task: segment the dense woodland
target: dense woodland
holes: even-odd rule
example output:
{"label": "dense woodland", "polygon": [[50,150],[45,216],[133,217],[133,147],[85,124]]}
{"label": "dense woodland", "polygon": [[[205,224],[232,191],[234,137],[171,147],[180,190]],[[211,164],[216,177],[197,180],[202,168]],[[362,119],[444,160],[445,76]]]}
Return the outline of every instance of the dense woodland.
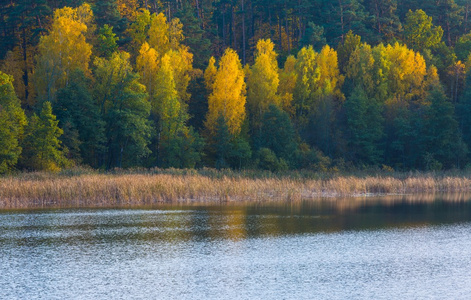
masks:
{"label": "dense woodland", "polygon": [[0,174],[18,170],[56,170],[75,165],[85,165],[102,169],[135,167],[190,168],[206,166],[220,168],[257,168],[279,171],[290,169],[335,170],[370,168],[389,170],[434,170],[469,167],[471,163],[471,0],[181,0],[165,1],[143,0],[36,0],[0,0]]}

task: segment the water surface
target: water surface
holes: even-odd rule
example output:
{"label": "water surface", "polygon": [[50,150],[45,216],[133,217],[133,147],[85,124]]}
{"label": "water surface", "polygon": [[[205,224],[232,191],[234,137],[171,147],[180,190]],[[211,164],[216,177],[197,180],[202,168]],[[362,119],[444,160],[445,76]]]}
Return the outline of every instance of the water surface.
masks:
{"label": "water surface", "polygon": [[208,206],[168,206],[145,209],[9,211],[0,213],[0,299],[469,299],[471,292],[471,202],[461,196],[458,200],[426,197],[422,199],[399,198],[391,199],[301,201],[294,203],[248,204]]}

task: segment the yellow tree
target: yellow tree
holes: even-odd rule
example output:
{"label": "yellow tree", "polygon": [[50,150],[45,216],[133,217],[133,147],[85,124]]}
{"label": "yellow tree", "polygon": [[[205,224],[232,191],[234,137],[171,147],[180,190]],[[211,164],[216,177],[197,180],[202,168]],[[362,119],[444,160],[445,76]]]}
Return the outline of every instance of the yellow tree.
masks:
{"label": "yellow tree", "polygon": [[151,48],[147,42],[144,42],[139,52],[136,62],[136,67],[140,74],[141,83],[145,85],[150,98],[151,99],[153,98],[155,93],[156,79],[157,73],[159,69],[159,56],[157,52],[154,48]]}
{"label": "yellow tree", "polygon": [[192,167],[199,160],[200,154],[199,154],[201,143],[199,136],[193,132],[193,130],[186,125],[189,118],[187,111],[186,104],[180,100],[175,79],[175,69],[172,64],[171,50],[169,52],[162,57],[160,67],[157,73],[156,82],[157,89],[154,97],[151,102],[153,115],[158,120],[157,161],[161,167]]}
{"label": "yellow tree", "polygon": [[311,46],[307,47],[303,47],[298,53],[297,59],[295,67],[297,78],[296,86],[294,92],[294,97],[296,100],[295,107],[298,115],[303,115],[310,111],[310,109],[313,105],[315,100],[314,94],[320,78],[319,70],[317,69],[316,62],[318,54]]}
{"label": "yellow tree", "polygon": [[339,73],[337,54],[335,50],[326,45],[319,53],[315,52],[311,45],[300,50],[295,67],[297,75],[297,81],[295,89],[295,98],[297,101],[295,105],[299,115],[305,116],[314,110],[317,104],[322,100],[326,98],[334,98],[342,101],[344,97],[340,89],[344,81],[344,76]]}
{"label": "yellow tree", "polygon": [[116,2],[117,8],[121,16],[125,18],[130,21],[134,21],[135,20],[138,13],[139,8],[139,4],[137,0],[116,0]]}
{"label": "yellow tree", "polygon": [[207,89],[209,94],[211,94],[213,90],[213,87],[217,70],[216,65],[215,67],[216,61],[214,57],[211,57],[209,61],[208,65],[204,73],[205,85]]}
{"label": "yellow tree", "polygon": [[279,77],[280,81],[279,85],[278,90],[280,96],[283,109],[287,112],[292,116],[294,115],[294,111],[292,103],[293,99],[293,94],[296,84],[297,78],[297,74],[295,68],[296,62],[296,58],[290,54],[287,59],[284,65],[284,68],[280,70],[280,74]]}
{"label": "yellow tree", "polygon": [[90,5],[85,3],[80,6],[75,8],[67,7],[67,6],[60,9],[56,9],[54,12],[54,18],[64,17],[69,18],[77,22],[84,23],[87,27],[85,34],[86,39],[89,40],[93,39],[96,30],[96,26],[93,11]]}
{"label": "yellow tree", "polygon": [[344,96],[340,89],[344,80],[344,76],[339,73],[337,52],[328,46],[324,46],[320,53],[315,52],[311,45],[300,50],[295,67],[297,78],[296,86],[294,92],[294,105],[296,113],[296,122],[301,133],[309,143],[318,147],[325,153],[330,154],[334,151],[335,144],[334,142],[336,133],[334,123],[340,102],[344,101]]}
{"label": "yellow tree", "polygon": [[375,61],[373,57],[372,49],[370,45],[363,43],[358,47],[351,53],[349,61],[346,68],[346,74],[347,78],[351,81],[354,87],[361,87],[366,93],[368,97],[374,97],[375,95],[374,69]]}
{"label": "yellow tree", "polygon": [[181,46],[176,50],[171,49],[166,53],[169,57],[171,66],[173,68],[174,78],[176,85],[176,91],[177,89],[179,99],[186,102],[190,99],[190,95],[187,91],[190,80],[190,73],[193,69],[193,54],[189,52],[189,48],[185,46]]}
{"label": "yellow tree", "polygon": [[35,87],[39,97],[43,100],[55,101],[55,91],[67,85],[70,72],[78,68],[88,74],[89,70],[89,64],[92,47],[86,40],[87,25],[83,22],[89,22],[85,16],[90,16],[91,11],[83,7],[73,9],[66,7],[55,11],[54,16],[54,20],[49,35],[42,37],[39,44],[39,53],[37,59],[37,67],[34,76]]}
{"label": "yellow tree", "polygon": [[[178,94],[178,99],[186,103],[189,99],[190,95],[187,91],[193,69],[193,55],[187,46],[181,44],[184,38],[183,31],[183,26],[178,19],[174,19],[168,24],[164,14],[160,13],[161,14],[149,16],[150,27],[148,31],[149,37],[147,42],[144,41],[140,49],[139,54],[136,60],[137,69],[140,73],[141,77],[141,82],[146,86],[151,98],[153,97],[155,89],[159,89],[155,86],[156,75],[163,56],[168,55],[173,74],[173,76]],[[145,26],[148,14],[148,10],[143,10],[138,19],[140,26],[132,27],[137,37],[145,39]]]}
{"label": "yellow tree", "polygon": [[[157,73],[156,80],[158,88],[156,92],[155,102],[151,102],[153,112],[159,115],[159,117],[163,122],[168,124],[177,117],[181,109],[181,104],[178,98],[178,94],[174,77],[174,71],[171,62],[171,58],[169,54],[165,54],[161,61],[162,64]],[[171,130],[167,130],[170,132],[176,131],[176,127]]]}
{"label": "yellow tree", "polygon": [[271,40],[259,40],[256,47],[255,62],[250,71],[247,82],[247,103],[251,113],[252,119],[252,125],[256,126],[263,114],[271,104],[273,104],[279,107],[282,105],[278,94],[279,78],[279,70],[273,43]]}
{"label": "yellow tree", "polygon": [[168,28],[168,34],[170,46],[171,49],[175,50],[179,49],[180,46],[184,39],[183,29],[183,25],[179,19],[175,18],[171,20],[171,21]]}
{"label": "yellow tree", "polygon": [[398,101],[408,101],[416,99],[423,95],[425,77],[427,73],[425,60],[417,51],[417,53],[403,45],[397,44],[387,46],[379,45],[373,49],[373,54],[375,62],[375,78],[377,89],[377,94],[384,99],[377,100],[390,100],[394,99]]}
{"label": "yellow tree", "polygon": [[151,15],[148,9],[140,9],[136,14],[135,20],[130,24],[127,30],[127,34],[131,37],[131,48],[134,53],[138,51],[143,43],[147,40],[148,33],[151,23]]}
{"label": "yellow tree", "polygon": [[167,52],[170,48],[169,26],[167,22],[166,16],[162,13],[156,15],[154,14],[151,18],[151,22],[148,34],[149,36],[149,46],[157,50],[159,54],[163,54]]}
{"label": "yellow tree", "polygon": [[344,96],[340,89],[344,82],[344,76],[340,74],[338,63],[338,58],[337,53],[334,49],[327,45],[323,47],[323,48],[317,57],[317,66],[319,70],[318,72],[320,75],[317,89],[321,96],[328,96],[332,95],[338,99],[343,100]]}
{"label": "yellow tree", "polygon": [[208,99],[208,112],[205,124],[212,136],[217,132],[218,120],[221,116],[227,126],[230,135],[237,136],[240,132],[242,124],[245,118],[246,88],[243,69],[238,54],[233,50],[228,48],[220,59],[219,66],[214,78],[214,82],[211,93]]}

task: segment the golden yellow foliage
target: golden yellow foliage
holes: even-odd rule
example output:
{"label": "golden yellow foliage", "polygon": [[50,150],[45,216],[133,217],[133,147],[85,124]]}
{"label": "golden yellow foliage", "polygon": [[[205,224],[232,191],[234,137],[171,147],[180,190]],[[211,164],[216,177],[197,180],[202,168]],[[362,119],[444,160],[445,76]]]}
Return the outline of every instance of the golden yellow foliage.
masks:
{"label": "golden yellow foliage", "polygon": [[279,78],[279,73],[278,64],[276,58],[276,53],[274,50],[274,44],[269,40],[259,40],[256,47],[255,64],[251,67],[247,82],[247,102],[251,112],[254,121],[259,120],[263,114],[271,104],[281,106],[280,99],[278,94]]}
{"label": "golden yellow foliage", "polygon": [[180,46],[184,39],[183,29],[183,25],[179,19],[175,18],[171,20],[171,21],[168,28],[168,33],[170,45],[170,49],[177,50],[181,47]]}
{"label": "golden yellow foliage", "polygon": [[133,21],[135,20],[140,6],[137,0],[116,0],[117,8],[121,16],[132,22]]}
{"label": "golden yellow foliage", "polygon": [[160,123],[169,127],[164,130],[169,133],[175,133],[178,129],[172,127],[177,125],[177,122],[172,122],[180,116],[181,108],[181,104],[178,99],[178,95],[174,78],[174,74],[171,55],[167,53],[164,56],[161,61],[161,67],[157,75],[157,84],[158,88],[156,98],[152,105],[153,112],[158,114],[160,118]]}
{"label": "golden yellow foliage", "polygon": [[[178,19],[173,19],[168,25],[165,15],[161,13],[157,15],[153,14],[150,21],[149,38],[149,42],[144,42],[139,52],[139,55],[136,60],[137,69],[141,75],[141,82],[146,86],[152,100],[152,98],[160,87],[156,80],[157,73],[161,65],[161,61],[165,55],[172,70],[172,80],[174,81],[179,101],[186,102],[190,99],[190,95],[187,91],[193,69],[193,56],[188,47],[180,44],[184,40],[183,31],[183,26]],[[145,19],[147,10],[142,11],[143,22],[141,25],[145,27]]]}
{"label": "golden yellow foliage", "polygon": [[245,118],[246,88],[242,66],[238,54],[233,50],[228,47],[220,60],[219,67],[215,76],[212,92],[208,99],[208,104],[209,108],[206,120],[206,126],[212,135],[216,132],[217,120],[221,116],[225,119],[229,132],[233,135],[239,135],[242,124]]}
{"label": "golden yellow foliage", "polygon": [[293,93],[296,85],[297,75],[295,70],[296,58],[290,54],[287,59],[284,65],[284,68],[280,70],[280,73],[279,77],[280,81],[278,89],[283,109],[287,112],[292,116],[294,115],[294,109],[292,105],[293,97]]}
{"label": "golden yellow foliage", "polygon": [[327,45],[323,47],[320,53],[317,57],[317,67],[319,70],[320,77],[319,78],[319,84],[318,88],[323,95],[335,95],[337,99],[344,100],[344,96],[341,92],[340,89],[344,82],[344,76],[340,74],[338,64],[338,60],[337,53],[334,49]]}
{"label": "golden yellow foliage", "polygon": [[315,52],[311,46],[302,48],[299,52],[295,68],[297,73],[298,78],[295,91],[300,101],[298,108],[302,110],[310,110],[316,101],[325,97],[335,96],[339,100],[343,100],[344,97],[340,89],[344,81],[344,76],[339,73],[337,52],[326,44],[320,53]]}
{"label": "golden yellow foliage", "polygon": [[75,9],[67,7],[55,11],[53,24],[48,36],[42,36],[38,47],[39,51],[37,67],[35,74],[35,86],[39,96],[51,101],[55,100],[55,93],[58,89],[67,85],[69,73],[75,69],[79,69],[87,73],[89,72],[89,62],[92,51],[92,46],[86,42],[85,34],[88,26],[84,23],[89,21],[88,17],[92,18],[91,11],[87,3],[82,6]]}
{"label": "golden yellow foliage", "polygon": [[159,57],[157,51],[153,48],[151,48],[147,42],[144,42],[139,52],[139,55],[136,60],[136,67],[141,77],[141,83],[145,85],[150,98],[152,99],[155,93],[156,77],[159,69],[158,58]]}
{"label": "golden yellow foliage", "polygon": [[171,66],[173,70],[174,78],[179,99],[186,103],[189,99],[190,95],[187,91],[190,80],[190,73],[193,68],[193,54],[189,52],[189,48],[185,47],[181,47],[177,50],[171,50],[167,52],[169,56]]}
{"label": "golden yellow foliage", "polygon": [[131,44],[133,48],[137,50],[142,44],[146,41],[151,22],[151,15],[149,10],[140,8],[137,13],[136,11],[136,16],[134,21],[130,24],[127,30],[127,34],[131,37]]}
{"label": "golden yellow foliage", "polygon": [[377,94],[390,99],[394,98],[400,101],[404,100],[409,101],[423,94],[425,77],[427,73],[425,60],[420,53],[417,53],[403,45],[397,44],[385,46],[379,45],[373,49],[373,53],[375,60],[375,74],[376,78]]}
{"label": "golden yellow foliage", "polygon": [[216,74],[217,73],[217,69],[215,65],[216,61],[214,57],[212,56],[209,61],[208,65],[204,73],[205,85],[209,93],[212,93]]}
{"label": "golden yellow foliage", "polygon": [[170,48],[169,27],[167,20],[164,14],[160,13],[159,15],[152,15],[150,28],[148,33],[149,35],[149,46],[157,50],[160,55],[162,55],[167,52]]}

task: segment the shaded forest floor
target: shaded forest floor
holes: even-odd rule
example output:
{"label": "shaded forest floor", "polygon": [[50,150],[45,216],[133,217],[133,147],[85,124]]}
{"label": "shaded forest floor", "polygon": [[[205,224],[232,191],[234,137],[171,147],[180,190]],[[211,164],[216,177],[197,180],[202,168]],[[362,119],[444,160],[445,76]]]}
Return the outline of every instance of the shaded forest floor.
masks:
{"label": "shaded forest floor", "polygon": [[350,173],[323,173],[308,171],[298,171],[278,173],[259,171],[241,171],[205,169],[196,170],[154,169],[115,170],[104,173],[89,169],[75,168],[56,173],[35,172],[31,173],[21,173],[0,177],[0,209],[61,208],[139,207],[166,204],[181,204],[204,203],[209,204],[232,203],[252,201],[296,201],[304,199],[338,198],[360,198],[390,195],[418,195],[442,193],[464,193],[471,192],[471,172],[459,171],[439,172],[441,173],[361,171]]}

